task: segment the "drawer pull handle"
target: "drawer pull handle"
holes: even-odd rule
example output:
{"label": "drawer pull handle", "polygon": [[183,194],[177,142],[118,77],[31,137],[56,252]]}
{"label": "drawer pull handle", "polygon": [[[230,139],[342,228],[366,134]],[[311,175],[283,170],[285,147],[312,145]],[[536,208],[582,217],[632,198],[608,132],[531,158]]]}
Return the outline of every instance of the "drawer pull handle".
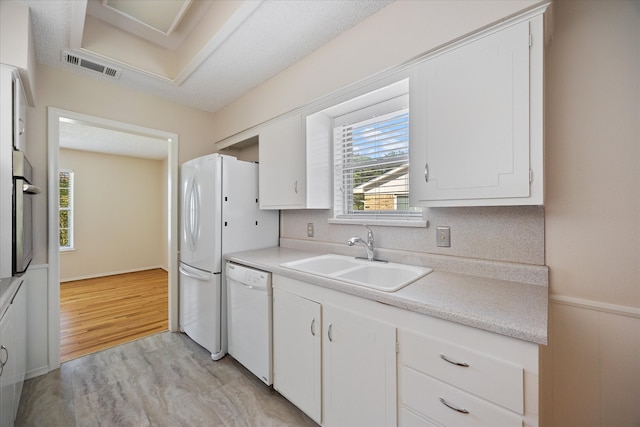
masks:
{"label": "drawer pull handle", "polygon": [[311,323],[310,327],[312,336],[314,336],[316,335],[315,326],[315,318],[314,318]]}
{"label": "drawer pull handle", "polygon": [[439,399],[441,403],[448,407],[449,408],[463,414],[469,414],[469,412],[468,410],[463,408],[459,408],[447,402],[444,398],[440,397]]}
{"label": "drawer pull handle", "polygon": [[470,365],[464,362],[459,362],[449,359],[446,355],[442,354],[440,354],[440,358],[444,360],[449,363],[453,364],[457,366],[464,367],[469,367]]}

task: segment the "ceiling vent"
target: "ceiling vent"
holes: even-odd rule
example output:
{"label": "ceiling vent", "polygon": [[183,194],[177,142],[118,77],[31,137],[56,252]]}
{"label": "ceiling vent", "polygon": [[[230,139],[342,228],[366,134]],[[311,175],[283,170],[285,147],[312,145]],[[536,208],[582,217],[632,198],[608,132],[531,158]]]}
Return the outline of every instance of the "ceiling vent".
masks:
{"label": "ceiling vent", "polygon": [[118,79],[123,71],[108,66],[82,57],[78,55],[63,51],[62,52],[62,62],[73,66],[84,68],[91,71],[96,72],[109,77]]}

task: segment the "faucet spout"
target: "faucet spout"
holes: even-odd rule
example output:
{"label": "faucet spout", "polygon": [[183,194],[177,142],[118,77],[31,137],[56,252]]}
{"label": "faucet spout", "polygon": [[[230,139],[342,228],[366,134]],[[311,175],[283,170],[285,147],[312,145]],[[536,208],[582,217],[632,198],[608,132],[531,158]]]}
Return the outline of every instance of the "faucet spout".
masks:
{"label": "faucet spout", "polygon": [[370,262],[374,260],[374,239],[372,230],[366,225],[363,226],[368,229],[367,238],[367,242],[361,238],[357,236],[352,237],[347,240],[348,246],[353,246],[358,243],[364,246],[367,254],[367,258]]}

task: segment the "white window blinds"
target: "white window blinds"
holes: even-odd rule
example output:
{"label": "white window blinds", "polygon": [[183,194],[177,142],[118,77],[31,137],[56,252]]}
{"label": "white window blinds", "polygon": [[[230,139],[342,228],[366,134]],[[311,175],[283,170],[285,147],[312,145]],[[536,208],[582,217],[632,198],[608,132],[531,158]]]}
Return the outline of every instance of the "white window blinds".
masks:
{"label": "white window blinds", "polygon": [[408,204],[409,186],[408,176],[409,162],[409,111],[407,107],[408,96],[402,96],[334,118],[334,218],[405,219],[414,219],[423,212],[410,208]]}

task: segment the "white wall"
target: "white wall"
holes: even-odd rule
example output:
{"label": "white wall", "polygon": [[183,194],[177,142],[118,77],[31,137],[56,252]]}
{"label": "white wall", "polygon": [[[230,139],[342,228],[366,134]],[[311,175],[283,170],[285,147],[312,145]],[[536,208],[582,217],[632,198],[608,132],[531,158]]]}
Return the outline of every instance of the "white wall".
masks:
{"label": "white wall", "polygon": [[163,161],[105,154],[78,150],[60,149],[59,168],[74,170],[73,212],[74,216],[74,250],[60,253],[60,279],[63,281],[107,275],[166,266],[166,242],[167,230],[166,217],[167,207],[166,203],[167,183],[164,178]]}

